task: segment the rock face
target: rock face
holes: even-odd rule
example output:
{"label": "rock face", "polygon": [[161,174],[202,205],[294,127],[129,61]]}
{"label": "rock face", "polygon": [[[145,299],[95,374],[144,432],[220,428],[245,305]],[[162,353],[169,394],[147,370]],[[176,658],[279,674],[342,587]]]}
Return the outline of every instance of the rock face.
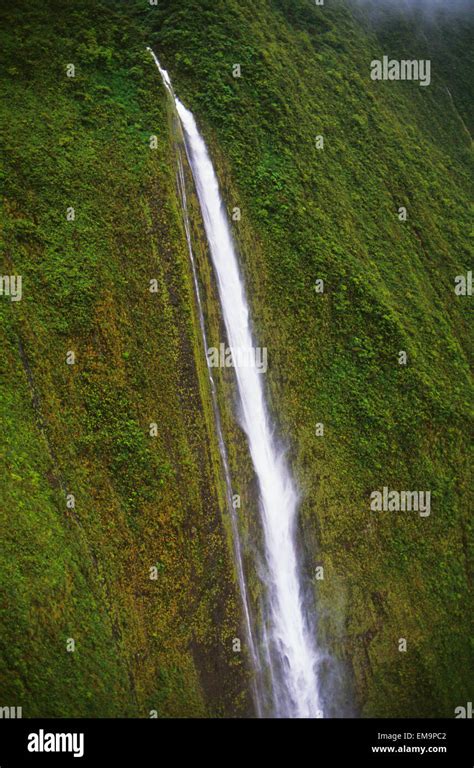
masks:
{"label": "rock face", "polygon": [[[33,1],[27,14],[13,7],[3,13],[1,40],[4,57],[2,135],[5,144],[0,358],[5,381],[2,409],[2,561],[1,706],[22,707],[23,716],[239,716],[253,712],[221,468],[176,179],[174,128],[165,93],[145,46],[152,45],[169,71],[178,95],[195,114],[213,157],[242,261],[258,344],[268,349],[267,392],[300,490],[299,541],[309,605],[318,605],[317,636],[328,657],[323,673],[325,705],[330,714],[453,716],[472,699],[469,592],[472,581],[472,524],[469,519],[468,429],[472,396],[468,315],[472,294],[472,259],[467,240],[472,161],[472,97],[467,86],[471,21],[463,14],[370,11],[370,3],[333,2],[319,7],[308,0],[162,1],[158,4],[78,0],[72,10],[56,0]],[[244,440],[233,418],[232,373],[215,369],[244,539],[255,545],[255,489]],[[189,187],[189,204],[211,348],[219,350],[224,336],[198,206]],[[430,515],[371,510],[371,495],[383,488],[430,494]],[[371,79],[371,61],[430,61],[430,82]],[[258,581],[246,553],[251,595],[258,603]]]}

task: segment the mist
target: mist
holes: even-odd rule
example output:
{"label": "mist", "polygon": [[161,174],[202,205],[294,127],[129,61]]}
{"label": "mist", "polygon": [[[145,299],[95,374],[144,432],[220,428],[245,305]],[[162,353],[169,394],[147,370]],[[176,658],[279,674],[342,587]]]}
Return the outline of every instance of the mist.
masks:
{"label": "mist", "polygon": [[474,16],[474,0],[349,0],[351,4],[362,6],[371,10],[377,13],[384,10],[396,10],[403,11],[410,10],[420,12],[427,16],[451,14],[459,14],[472,13]]}

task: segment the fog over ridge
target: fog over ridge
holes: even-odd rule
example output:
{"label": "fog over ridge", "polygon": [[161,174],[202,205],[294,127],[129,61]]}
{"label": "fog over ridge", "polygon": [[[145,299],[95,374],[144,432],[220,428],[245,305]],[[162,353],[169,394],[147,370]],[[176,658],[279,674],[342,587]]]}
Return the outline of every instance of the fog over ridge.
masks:
{"label": "fog over ridge", "polygon": [[474,0],[348,0],[349,3],[362,6],[371,6],[375,10],[379,10],[384,7],[392,9],[397,9],[402,11],[407,9],[420,10],[428,13],[437,12],[447,13],[452,12],[467,12],[471,11],[474,16]]}

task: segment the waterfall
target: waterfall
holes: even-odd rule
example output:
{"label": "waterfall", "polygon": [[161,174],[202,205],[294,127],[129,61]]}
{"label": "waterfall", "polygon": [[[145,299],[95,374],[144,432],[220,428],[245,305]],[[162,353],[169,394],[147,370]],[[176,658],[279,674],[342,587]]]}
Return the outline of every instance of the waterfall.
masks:
{"label": "waterfall", "polygon": [[[235,509],[232,502],[232,485],[226,446],[224,440],[216,387],[208,359],[208,373],[215,424],[220,454],[223,467],[225,481],[227,509],[229,513],[232,527],[232,534],[234,546],[234,558],[242,601],[246,635],[252,666],[256,674],[253,684],[253,697],[257,714],[262,715],[262,693],[260,687],[260,674],[261,666],[256,648],[250,615],[250,609],[244,572],[242,554]],[[188,251],[190,259],[201,334],[204,350],[208,349],[207,337],[200,289],[192,245],[191,232],[187,202],[183,161],[180,149],[178,152],[178,188],[180,192]]]}
{"label": "waterfall", "polygon": [[[244,364],[235,364],[241,425],[246,435],[251,458],[258,482],[260,522],[263,535],[264,559],[261,569],[264,589],[262,626],[259,631],[258,648],[251,646],[257,672],[262,668],[272,704],[271,714],[277,717],[320,717],[321,709],[317,672],[319,658],[305,614],[295,539],[298,496],[282,450],[278,447],[266,402],[261,373],[250,361],[256,357],[251,328],[249,309],[236,251],[214,169],[205,143],[199,132],[193,115],[175,95],[167,72],[163,70],[153,51],[149,48],[166,87],[173,100],[183,131],[186,150],[198,197],[216,279],[229,347]],[[251,626],[240,545],[236,545],[238,560],[237,565],[246,621],[250,623],[247,634],[250,639],[255,633]],[[223,441],[219,420],[218,439]]]}

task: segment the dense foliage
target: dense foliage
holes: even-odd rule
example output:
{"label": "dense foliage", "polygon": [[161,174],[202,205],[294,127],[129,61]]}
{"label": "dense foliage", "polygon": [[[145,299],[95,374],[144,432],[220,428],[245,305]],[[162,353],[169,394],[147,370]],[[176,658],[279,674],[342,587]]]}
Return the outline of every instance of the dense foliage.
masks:
{"label": "dense foliage", "polygon": [[[168,129],[167,105],[133,22],[94,2],[37,2],[7,10],[2,27],[2,47],[6,62],[3,90],[2,140],[5,148],[2,273],[23,276],[23,299],[17,303],[1,296],[3,393],[2,398],[2,508],[1,703],[23,707],[23,716],[149,716],[228,714],[246,710],[246,682],[239,656],[232,652],[232,639],[241,626],[231,556],[220,514],[222,505],[207,389],[192,308],[192,287],[180,210],[175,190],[175,164]],[[75,365],[66,364],[67,351],[75,351]],[[68,64],[75,64],[75,78],[65,76]],[[150,437],[150,423],[157,423],[157,437]],[[75,652],[67,652],[68,638],[75,640]],[[67,507],[67,495],[75,496],[75,507]],[[156,293],[150,293],[150,280],[156,280]],[[156,136],[156,148],[150,148],[150,136]],[[75,219],[66,218],[73,206]]]}
{"label": "dense foliage", "polygon": [[[0,303],[4,324],[6,473],[3,529],[7,532],[2,599],[4,699],[24,702],[25,714],[181,714],[246,711],[246,675],[230,641],[240,626],[230,550],[218,511],[223,505],[186,251],[174,181],[174,163],[165,95],[144,45],[151,44],[169,71],[179,96],[193,110],[209,144],[229,207],[243,210],[234,232],[242,254],[258,342],[269,348],[269,393],[301,487],[302,546],[308,588],[314,588],[320,611],[319,638],[345,670],[347,690],[355,690],[357,711],[376,716],[448,715],[472,696],[472,619],[468,601],[472,572],[472,522],[469,518],[469,428],[472,423],[468,315],[471,298],[454,294],[454,278],[472,268],[468,208],[472,163],[468,82],[470,29],[466,19],[418,20],[397,16],[388,27],[343,0],[316,7],[308,0],[173,0],[123,2],[79,0],[72,7],[50,0],[6,11],[2,44],[6,62],[2,132],[7,152],[4,175],[5,274],[23,274],[24,300]],[[371,82],[370,61],[385,55],[418,58],[433,57],[433,84]],[[432,491],[431,516],[370,512],[370,493],[383,487]],[[66,509],[65,492],[77,496],[74,513]],[[148,437],[149,421],[159,422],[159,438]],[[313,579],[315,564],[324,564],[324,582]],[[66,654],[66,638],[77,638],[77,652]],[[75,349],[78,364],[66,366],[65,354]],[[158,278],[158,294],[148,293],[149,278]],[[151,582],[147,569],[157,564],[160,579]],[[76,78],[65,76],[67,63],[76,64]],[[75,207],[75,222],[66,220],[66,207]],[[149,135],[158,135],[158,149],[150,150]],[[400,637],[407,638],[407,653],[397,650]],[[399,207],[407,207],[408,221],[399,221]],[[399,351],[407,351],[408,365],[399,365]],[[317,279],[324,279],[324,294],[314,291]]]}

